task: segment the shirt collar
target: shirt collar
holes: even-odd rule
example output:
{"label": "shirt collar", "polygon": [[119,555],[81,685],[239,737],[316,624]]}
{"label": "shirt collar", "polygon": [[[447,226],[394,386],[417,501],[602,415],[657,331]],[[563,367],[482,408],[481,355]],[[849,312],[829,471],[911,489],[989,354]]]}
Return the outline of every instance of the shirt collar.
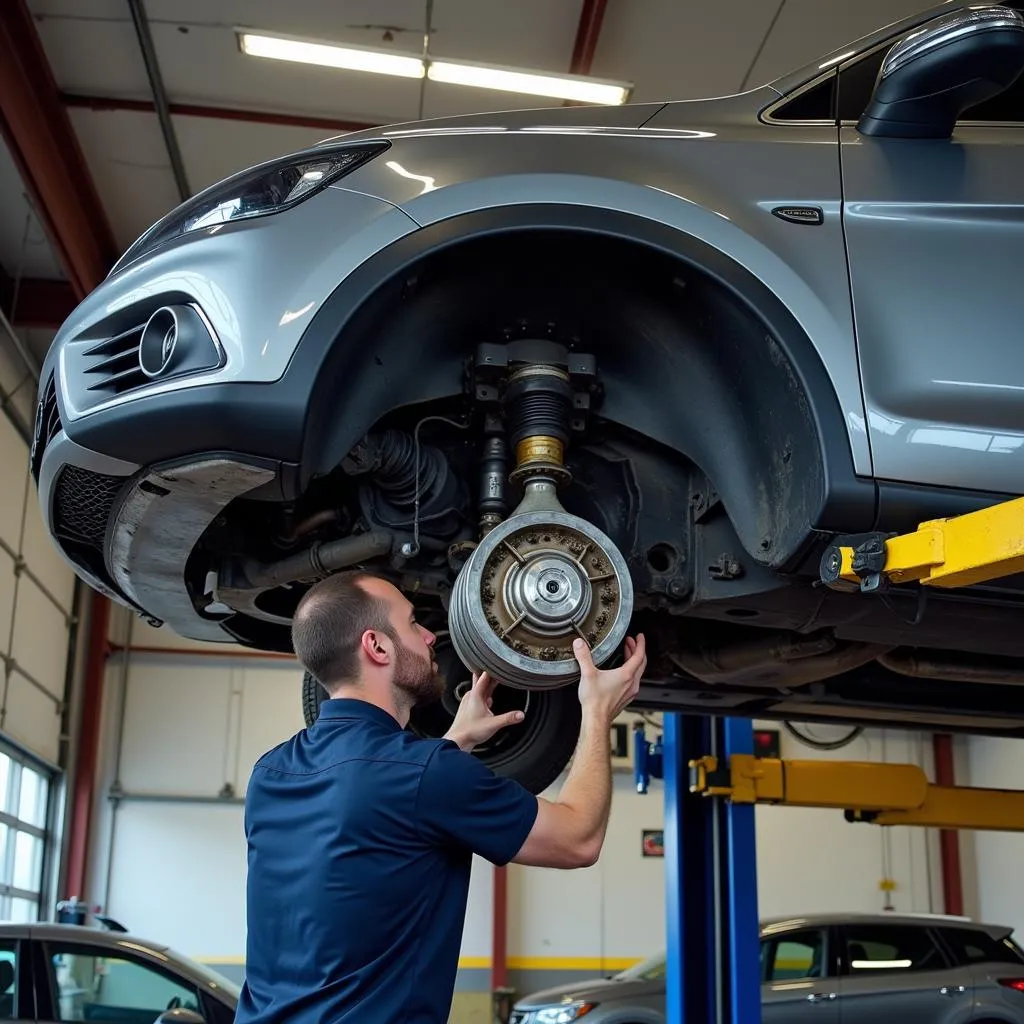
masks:
{"label": "shirt collar", "polygon": [[370,702],[356,698],[332,698],[324,700],[320,706],[317,720],[325,719],[332,720],[360,720],[377,723],[388,727],[396,731],[401,731],[401,726],[393,716],[382,708]]}

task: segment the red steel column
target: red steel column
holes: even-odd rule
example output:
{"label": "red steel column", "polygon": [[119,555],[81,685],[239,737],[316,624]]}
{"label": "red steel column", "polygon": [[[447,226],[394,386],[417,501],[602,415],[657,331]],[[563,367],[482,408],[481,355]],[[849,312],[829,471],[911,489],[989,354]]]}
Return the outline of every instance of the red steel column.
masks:
{"label": "red steel column", "polygon": [[491,992],[508,985],[508,968],[507,945],[508,916],[507,867],[495,866],[493,874],[491,980]]}
{"label": "red steel column", "polygon": [[[939,832],[944,908],[946,914],[963,915],[963,892],[959,842],[959,836],[956,830],[944,829]],[[942,786],[956,786],[952,741],[950,734],[935,734],[933,738],[936,784]]]}

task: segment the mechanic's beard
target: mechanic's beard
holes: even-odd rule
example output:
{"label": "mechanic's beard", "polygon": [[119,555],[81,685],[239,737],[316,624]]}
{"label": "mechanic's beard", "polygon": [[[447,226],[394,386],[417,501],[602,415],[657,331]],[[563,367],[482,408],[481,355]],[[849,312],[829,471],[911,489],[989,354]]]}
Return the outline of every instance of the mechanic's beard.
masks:
{"label": "mechanic's beard", "polygon": [[436,670],[431,656],[423,657],[416,654],[396,640],[396,661],[393,685],[401,698],[410,708],[435,702],[444,694],[445,682],[440,673]]}

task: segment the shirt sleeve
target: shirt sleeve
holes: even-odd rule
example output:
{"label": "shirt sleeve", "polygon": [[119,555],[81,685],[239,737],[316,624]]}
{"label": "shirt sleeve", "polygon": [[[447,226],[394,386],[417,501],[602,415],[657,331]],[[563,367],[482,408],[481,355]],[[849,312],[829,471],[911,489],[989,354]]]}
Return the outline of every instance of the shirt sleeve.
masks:
{"label": "shirt sleeve", "polygon": [[417,801],[418,824],[421,832],[430,841],[442,844],[454,843],[463,846],[498,866],[506,865],[519,851],[532,829],[538,810],[537,798],[517,782],[497,775],[472,754],[463,751],[449,740],[440,743],[427,762],[421,778]]}

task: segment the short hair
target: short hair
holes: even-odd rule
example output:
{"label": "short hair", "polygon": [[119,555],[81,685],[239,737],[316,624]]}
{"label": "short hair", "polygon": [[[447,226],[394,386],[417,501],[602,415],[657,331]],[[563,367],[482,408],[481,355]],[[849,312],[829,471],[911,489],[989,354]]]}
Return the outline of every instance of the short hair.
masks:
{"label": "short hair", "polygon": [[377,630],[395,639],[394,630],[389,620],[387,603],[367,592],[360,584],[363,579],[374,578],[370,574],[357,569],[331,575],[313,585],[301,599],[293,617],[291,634],[294,653],[305,669],[330,693],[344,682],[354,681],[358,675],[360,639],[367,629]]}

